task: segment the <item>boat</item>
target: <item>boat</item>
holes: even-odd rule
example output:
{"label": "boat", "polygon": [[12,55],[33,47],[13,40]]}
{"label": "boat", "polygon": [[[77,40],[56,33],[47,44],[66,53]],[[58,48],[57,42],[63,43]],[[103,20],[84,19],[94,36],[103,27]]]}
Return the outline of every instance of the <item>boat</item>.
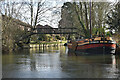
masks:
{"label": "boat", "polygon": [[116,44],[116,43],[112,38],[112,37],[107,36],[105,37],[103,33],[100,32],[99,35],[100,36],[92,37],[92,32],[91,17],[91,0],[90,2],[90,35],[88,39],[73,40],[72,39],[69,43],[68,41],[67,47],[68,45],[68,51],[71,52],[69,51],[74,51],[75,53],[79,53],[83,54],[81,53],[86,54],[84,53],[91,54],[112,54],[110,53],[115,54]]}
{"label": "boat", "polygon": [[68,41],[67,47],[68,45],[68,50],[71,51],[73,51],[77,53],[81,53],[94,54],[115,54],[116,44],[116,42],[111,38],[113,37],[94,37],[96,38],[87,39],[75,40],[77,41],[73,40],[72,39],[69,43]]}

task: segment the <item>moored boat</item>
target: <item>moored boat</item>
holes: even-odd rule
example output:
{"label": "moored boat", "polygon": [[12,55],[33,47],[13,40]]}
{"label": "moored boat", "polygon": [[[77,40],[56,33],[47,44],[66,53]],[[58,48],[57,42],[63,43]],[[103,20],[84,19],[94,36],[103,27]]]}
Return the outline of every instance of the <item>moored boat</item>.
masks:
{"label": "moored boat", "polygon": [[110,53],[115,54],[116,44],[116,42],[110,37],[95,37],[97,38],[87,39],[75,41],[70,41],[68,44],[68,50],[71,51],[75,51],[77,53],[81,53],[84,52],[82,53],[95,54],[112,54]]}
{"label": "moored boat", "polygon": [[[90,36],[89,34],[89,39],[84,39],[73,41],[71,41],[67,44],[69,52],[70,51],[74,51],[76,53],[83,54],[81,53],[96,54],[112,54],[110,53],[115,54],[116,46],[116,42],[111,38],[113,37],[107,37],[103,36],[106,34],[102,31],[100,30],[99,29],[97,33],[100,33],[95,35],[100,35],[97,37],[93,38],[92,35],[92,31],[91,16],[91,0],[90,3],[90,15],[89,13],[90,17],[89,16],[90,20],[90,28],[89,26],[90,30],[89,28],[90,32],[89,30],[90,34],[89,32]],[[86,35],[83,37],[88,37]],[[84,27],[82,23],[81,26],[83,26]]]}

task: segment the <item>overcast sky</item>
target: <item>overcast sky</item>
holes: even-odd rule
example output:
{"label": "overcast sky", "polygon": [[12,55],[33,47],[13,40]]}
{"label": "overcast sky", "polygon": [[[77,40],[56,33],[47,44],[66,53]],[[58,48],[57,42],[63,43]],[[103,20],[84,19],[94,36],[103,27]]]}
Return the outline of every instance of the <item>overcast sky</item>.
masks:
{"label": "overcast sky", "polygon": [[[56,8],[51,11],[52,10],[50,10],[46,12],[43,14],[41,15],[46,17],[41,17],[40,19],[42,20],[37,24],[45,25],[49,25],[53,27],[58,27],[58,22],[60,21],[61,17],[60,13],[61,9],[62,8]],[[33,2],[44,1],[46,1],[46,3],[45,7],[55,7],[53,6],[61,7],[62,6],[64,2],[78,1],[82,1],[80,0],[33,0]],[[114,2],[118,0],[107,0],[109,1],[105,0],[93,0],[96,2]],[[13,2],[14,1],[19,3],[24,2],[28,2],[31,0],[7,0]],[[26,12],[26,13],[23,12],[25,16],[30,17],[30,12]],[[34,11],[36,11],[36,3],[34,6]],[[81,0],[84,1],[91,1],[89,0]],[[25,21],[25,20],[21,18],[21,20]],[[56,13],[58,14],[53,14],[53,12]],[[28,21],[30,24],[30,19]]]}

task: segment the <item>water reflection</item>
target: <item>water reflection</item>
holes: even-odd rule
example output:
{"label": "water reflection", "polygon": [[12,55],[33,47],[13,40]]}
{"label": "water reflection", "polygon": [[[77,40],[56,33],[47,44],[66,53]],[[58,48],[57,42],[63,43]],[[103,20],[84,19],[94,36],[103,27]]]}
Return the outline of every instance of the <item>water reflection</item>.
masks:
{"label": "water reflection", "polygon": [[[107,55],[103,54],[95,55],[85,55],[87,54],[83,55],[79,55],[79,56],[72,52],[68,52],[68,56],[73,57],[73,56],[75,57],[69,60],[73,61],[74,59],[75,64],[74,62],[74,67],[75,65],[78,69],[77,68],[77,72],[75,75],[75,77],[76,77],[80,78],[78,77],[85,78],[83,77],[92,78],[104,78],[102,77],[109,78],[118,78],[120,76],[119,73],[120,67],[117,66],[120,65],[120,63],[117,63],[116,60],[116,56],[114,55]],[[80,76],[77,74],[78,73],[82,76]],[[71,64],[70,62],[69,66]],[[68,73],[70,73],[69,70]],[[74,77],[73,74],[72,76]],[[72,68],[73,70],[73,67]]]}
{"label": "water reflection", "polygon": [[29,50],[24,50],[13,53],[7,54],[3,54],[2,58],[3,60],[3,77],[6,78],[117,78],[120,76],[119,71],[120,73],[120,56],[110,55],[86,55],[76,56],[75,53],[68,53],[68,51],[67,47],[61,46],[57,47],[45,47],[44,50],[41,47],[40,49],[32,48]]}
{"label": "water reflection", "polygon": [[118,71],[119,73],[118,67],[117,69],[116,59],[115,55],[110,56],[112,57],[112,63],[111,68],[107,68],[109,71],[108,79],[110,77],[119,77]]}

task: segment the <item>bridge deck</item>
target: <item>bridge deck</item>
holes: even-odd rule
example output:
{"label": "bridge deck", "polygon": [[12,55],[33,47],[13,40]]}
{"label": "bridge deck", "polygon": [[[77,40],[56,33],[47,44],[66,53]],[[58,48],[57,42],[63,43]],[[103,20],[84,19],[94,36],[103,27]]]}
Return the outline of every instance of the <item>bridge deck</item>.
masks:
{"label": "bridge deck", "polygon": [[77,32],[38,32],[36,33],[32,33],[35,34],[77,34]]}
{"label": "bridge deck", "polygon": [[37,34],[77,34],[76,30],[77,32],[77,28],[35,28],[35,31],[32,33]]}

